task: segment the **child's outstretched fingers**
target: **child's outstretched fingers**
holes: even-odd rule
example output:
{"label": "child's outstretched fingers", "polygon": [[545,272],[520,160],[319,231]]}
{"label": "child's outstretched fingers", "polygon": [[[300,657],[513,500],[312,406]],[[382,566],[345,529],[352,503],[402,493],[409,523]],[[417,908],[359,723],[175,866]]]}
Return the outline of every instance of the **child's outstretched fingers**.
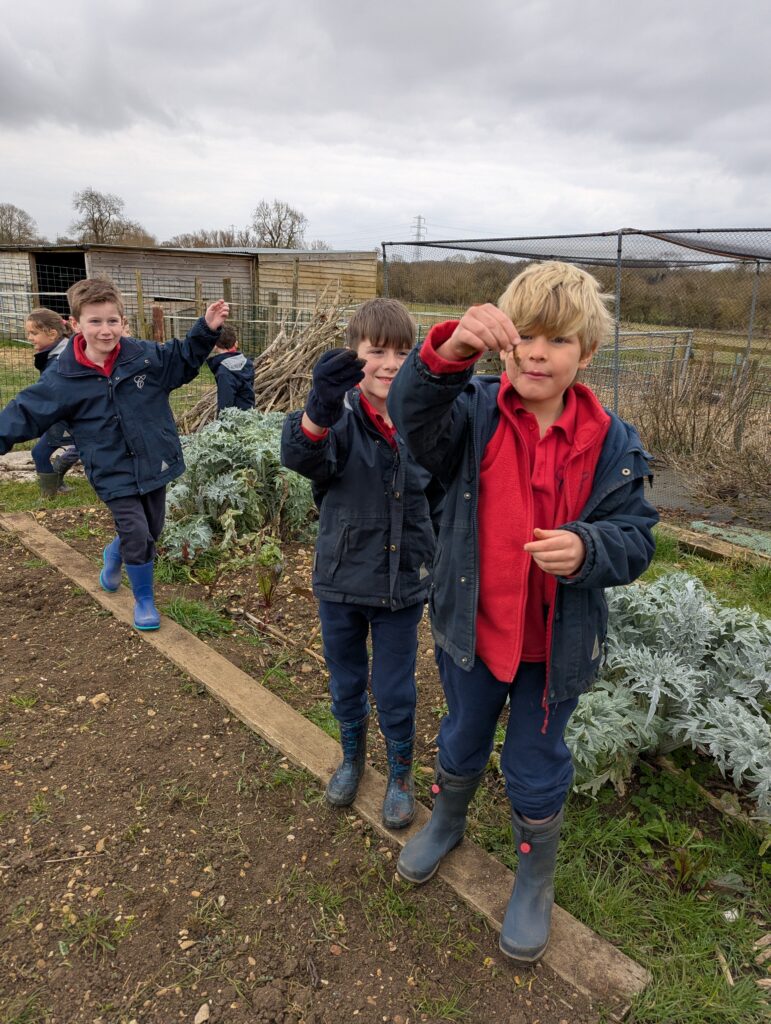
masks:
{"label": "child's outstretched fingers", "polygon": [[511,320],[494,305],[487,303],[471,307],[465,312],[453,334],[439,351],[446,357],[462,359],[470,357],[478,353],[482,354],[487,351],[500,352],[508,352],[513,350],[520,340],[519,336]]}
{"label": "child's outstretched fingers", "polygon": [[205,315],[205,319],[207,324],[211,330],[218,330],[225,322],[229,315],[229,305],[224,299],[220,299],[211,304],[207,309]]}
{"label": "child's outstretched fingers", "polygon": [[585,546],[578,534],[568,530],[546,530],[535,527],[534,532],[535,540],[524,544],[524,550],[531,554],[537,565],[544,571],[554,575],[569,577],[577,573],[585,559]]}

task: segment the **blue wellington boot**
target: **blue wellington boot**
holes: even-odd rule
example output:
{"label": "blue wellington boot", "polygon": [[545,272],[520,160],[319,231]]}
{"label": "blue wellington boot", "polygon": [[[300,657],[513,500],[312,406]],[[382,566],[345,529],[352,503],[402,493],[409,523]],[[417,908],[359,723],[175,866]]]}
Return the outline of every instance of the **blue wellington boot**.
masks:
{"label": "blue wellington boot", "polygon": [[562,809],[555,817],[543,824],[529,824],[516,811],[512,811],[513,830],[518,854],[518,865],[514,887],[504,918],[499,943],[500,950],[512,959],[532,963],[540,959],[548,944],[554,895],[554,878],[556,859],[564,813]]}
{"label": "blue wellington boot", "polygon": [[325,795],[328,803],[337,807],[349,806],[355,798],[359,782],[364,770],[366,754],[366,742],[369,720],[369,715],[356,722],[350,723],[340,723],[340,737],[343,754],[343,760],[334,773],[327,786]]}
{"label": "blue wellington boot", "polygon": [[120,540],[117,535],[103,551],[103,568],[100,574],[99,581],[103,590],[110,592],[117,591],[120,586],[122,561],[120,553]]}
{"label": "blue wellington boot", "polygon": [[402,878],[415,884],[427,882],[436,872],[444,856],[460,843],[464,835],[468,808],[484,773],[466,777],[451,775],[442,768],[437,756],[436,765],[436,777],[432,789],[434,799],[432,816],[427,825],[405,845],[397,863],[397,872]]}
{"label": "blue wellington boot", "polygon": [[134,616],[134,626],[140,630],[157,630],[160,626],[160,615],[154,603],[153,572],[155,562],[151,561],[142,565],[125,565],[126,570],[135,599]]}
{"label": "blue wellington boot", "polygon": [[392,829],[404,828],[412,822],[415,812],[414,779],[412,770],[414,735],[405,741],[396,741],[385,737],[389,772],[387,787],[382,810],[382,820],[385,827]]}

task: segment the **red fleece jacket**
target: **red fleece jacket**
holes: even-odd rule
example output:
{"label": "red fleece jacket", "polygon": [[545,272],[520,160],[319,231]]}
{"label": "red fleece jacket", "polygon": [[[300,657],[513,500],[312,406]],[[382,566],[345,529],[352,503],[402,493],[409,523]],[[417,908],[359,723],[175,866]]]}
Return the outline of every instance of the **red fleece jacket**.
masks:
{"label": "red fleece jacket", "polygon": [[[556,577],[542,571],[522,547],[533,538],[533,528],[554,529],[576,518],[590,496],[596,466],[611,420],[593,393],[585,385],[575,384],[565,394],[565,407],[559,418],[540,439],[537,421],[523,406],[507,375],[503,372],[498,397],[500,421],[482,456],[479,486],[479,595],[477,609],[477,654],[498,680],[512,682],[521,660],[548,662],[552,611],[557,583]],[[448,373],[467,368],[475,359],[452,363],[437,355],[436,349],[451,336],[457,323],[450,322],[434,326],[421,349],[421,358],[433,373]]]}

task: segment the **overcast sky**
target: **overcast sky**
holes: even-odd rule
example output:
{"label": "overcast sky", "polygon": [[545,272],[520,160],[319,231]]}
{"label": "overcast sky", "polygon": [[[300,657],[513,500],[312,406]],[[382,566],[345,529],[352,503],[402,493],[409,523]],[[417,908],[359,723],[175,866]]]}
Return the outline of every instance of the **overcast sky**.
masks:
{"label": "overcast sky", "polygon": [[771,226],[771,8],[766,0],[647,0],[639,5],[613,0],[316,0],[55,0],[2,0],[0,26],[0,200],[26,209],[49,238],[65,232],[73,217],[72,192],[88,185],[123,197],[126,215],[162,238],[203,227],[245,226],[259,199],[281,198],[302,210],[310,221],[306,239],[323,239],[336,248],[363,248],[413,237],[415,216],[423,216],[428,238],[497,236],[640,228]]}

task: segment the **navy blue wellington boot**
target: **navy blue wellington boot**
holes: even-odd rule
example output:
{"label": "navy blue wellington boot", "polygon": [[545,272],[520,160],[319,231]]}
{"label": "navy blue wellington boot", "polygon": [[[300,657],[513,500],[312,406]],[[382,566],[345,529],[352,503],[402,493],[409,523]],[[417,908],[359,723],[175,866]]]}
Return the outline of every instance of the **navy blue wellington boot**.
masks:
{"label": "navy blue wellington boot", "polygon": [[140,630],[157,630],[160,626],[160,615],[155,605],[154,598],[153,576],[154,562],[151,561],[142,565],[125,565],[126,570],[135,599],[134,616],[134,626]]}
{"label": "navy blue wellington boot", "polygon": [[413,820],[415,812],[414,779],[412,770],[414,735],[407,740],[397,741],[386,738],[386,743],[389,772],[387,787],[382,810],[382,821],[387,828],[398,829],[406,827]]}
{"label": "navy blue wellington boot", "polygon": [[513,830],[518,854],[518,864],[514,887],[505,915],[498,944],[503,953],[515,960],[532,963],[540,959],[548,944],[554,895],[554,878],[557,852],[564,813],[562,809],[551,820],[540,824],[532,824],[525,821],[516,811],[512,811]]}
{"label": "navy blue wellington boot", "polygon": [[117,591],[120,586],[122,561],[120,553],[120,540],[117,534],[110,544],[106,546],[103,552],[103,567],[99,579],[100,585],[105,591],[112,592]]}
{"label": "navy blue wellington boot", "polygon": [[369,715],[356,722],[350,723],[339,723],[343,760],[334,773],[327,786],[325,795],[328,803],[333,806],[340,807],[349,806],[355,798],[359,782],[364,770],[366,757],[366,743],[369,720]]}
{"label": "navy blue wellington boot", "polygon": [[402,878],[415,884],[427,882],[436,872],[444,856],[460,843],[464,835],[468,808],[484,773],[466,777],[451,775],[442,768],[437,757],[436,764],[436,777],[432,789],[434,799],[432,816],[427,825],[405,844],[397,863],[397,872]]}

